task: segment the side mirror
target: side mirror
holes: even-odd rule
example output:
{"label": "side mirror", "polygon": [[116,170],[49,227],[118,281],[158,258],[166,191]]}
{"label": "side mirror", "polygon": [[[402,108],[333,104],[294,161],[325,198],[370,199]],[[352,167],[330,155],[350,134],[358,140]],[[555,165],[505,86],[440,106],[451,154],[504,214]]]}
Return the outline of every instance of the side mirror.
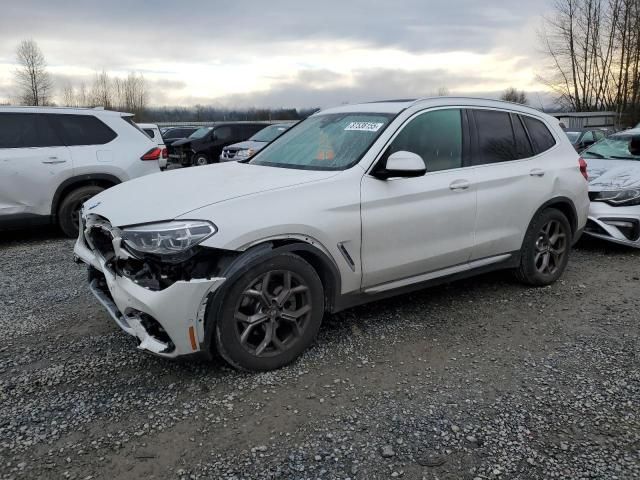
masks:
{"label": "side mirror", "polygon": [[634,156],[640,156],[640,135],[636,136],[633,136],[629,144],[629,152]]}
{"label": "side mirror", "polygon": [[396,177],[407,178],[421,177],[425,174],[427,170],[424,162],[420,155],[406,151],[398,151],[389,156],[386,162],[386,166],[373,173],[376,178],[385,180]]}

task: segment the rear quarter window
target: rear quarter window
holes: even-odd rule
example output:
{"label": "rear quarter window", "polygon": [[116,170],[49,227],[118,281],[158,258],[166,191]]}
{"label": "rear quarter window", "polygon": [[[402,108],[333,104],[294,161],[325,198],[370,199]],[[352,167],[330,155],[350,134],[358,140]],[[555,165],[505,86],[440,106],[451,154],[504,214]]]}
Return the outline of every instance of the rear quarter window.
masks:
{"label": "rear quarter window", "polygon": [[545,124],[539,120],[523,115],[522,117],[532,142],[534,150],[534,154],[537,155],[550,149],[556,145],[556,140]]}
{"label": "rear quarter window", "polygon": [[116,138],[117,134],[110,128],[95,116],[89,115],[61,114],[51,115],[55,127],[68,146],[95,145],[102,145],[110,142]]}

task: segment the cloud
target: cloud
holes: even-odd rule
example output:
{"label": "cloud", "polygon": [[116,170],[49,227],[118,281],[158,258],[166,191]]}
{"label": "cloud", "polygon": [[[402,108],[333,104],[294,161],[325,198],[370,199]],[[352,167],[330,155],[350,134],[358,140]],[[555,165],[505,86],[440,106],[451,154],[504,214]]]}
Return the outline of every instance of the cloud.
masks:
{"label": "cloud", "polygon": [[0,97],[10,78],[15,46],[23,38],[33,38],[39,43],[56,78],[67,82],[91,81],[95,71],[106,70],[112,75],[124,76],[131,71],[141,72],[153,88],[152,102],[159,104],[284,101],[306,104],[336,103],[348,98],[407,95],[411,92],[429,92],[443,85],[453,88],[499,89],[506,76],[519,88],[538,88],[530,65],[535,64],[534,31],[543,3],[526,0],[456,0],[405,0],[394,2],[367,0],[305,2],[289,0],[251,1],[194,0],[176,3],[168,0],[149,2],[83,0],[60,0],[54,3],[43,0],[20,0],[0,16]]}

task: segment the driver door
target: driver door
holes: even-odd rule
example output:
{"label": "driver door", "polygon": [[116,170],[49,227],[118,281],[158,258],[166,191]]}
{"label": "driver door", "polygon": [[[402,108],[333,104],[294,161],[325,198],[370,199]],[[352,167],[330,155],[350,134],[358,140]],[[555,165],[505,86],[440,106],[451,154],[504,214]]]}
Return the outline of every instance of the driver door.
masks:
{"label": "driver door", "polygon": [[392,141],[380,160],[385,162],[389,155],[398,151],[408,151],[421,156],[428,171],[423,177],[380,180],[369,174],[363,177],[361,187],[363,289],[403,280],[412,284],[412,278],[452,267],[463,267],[469,260],[473,250],[476,210],[476,189],[474,183],[474,169],[468,166],[465,158],[468,144],[463,112],[459,109],[440,109],[418,114],[408,121]]}

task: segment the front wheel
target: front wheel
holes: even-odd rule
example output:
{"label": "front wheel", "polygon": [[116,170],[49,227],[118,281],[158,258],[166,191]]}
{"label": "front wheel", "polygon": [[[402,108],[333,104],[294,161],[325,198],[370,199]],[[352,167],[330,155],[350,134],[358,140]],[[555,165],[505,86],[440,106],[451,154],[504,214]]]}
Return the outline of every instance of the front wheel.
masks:
{"label": "front wheel", "polygon": [[193,160],[193,164],[196,166],[203,166],[208,164],[209,163],[208,158],[205,154],[198,154],[194,156]]}
{"label": "front wheel", "polygon": [[517,278],[524,283],[534,286],[545,286],[555,282],[563,273],[567,265],[572,244],[571,240],[572,234],[569,222],[565,215],[557,209],[550,208],[541,212],[531,223],[526,234],[521,252],[521,262],[519,267],[516,271]]}
{"label": "front wheel", "polygon": [[314,268],[299,256],[288,253],[271,258],[252,268],[234,281],[225,295],[219,318],[210,320],[215,321],[215,341],[218,352],[228,363],[237,368],[250,371],[266,371],[279,368],[293,361],[309,347],[318,333],[324,312],[324,295],[322,283]]}

